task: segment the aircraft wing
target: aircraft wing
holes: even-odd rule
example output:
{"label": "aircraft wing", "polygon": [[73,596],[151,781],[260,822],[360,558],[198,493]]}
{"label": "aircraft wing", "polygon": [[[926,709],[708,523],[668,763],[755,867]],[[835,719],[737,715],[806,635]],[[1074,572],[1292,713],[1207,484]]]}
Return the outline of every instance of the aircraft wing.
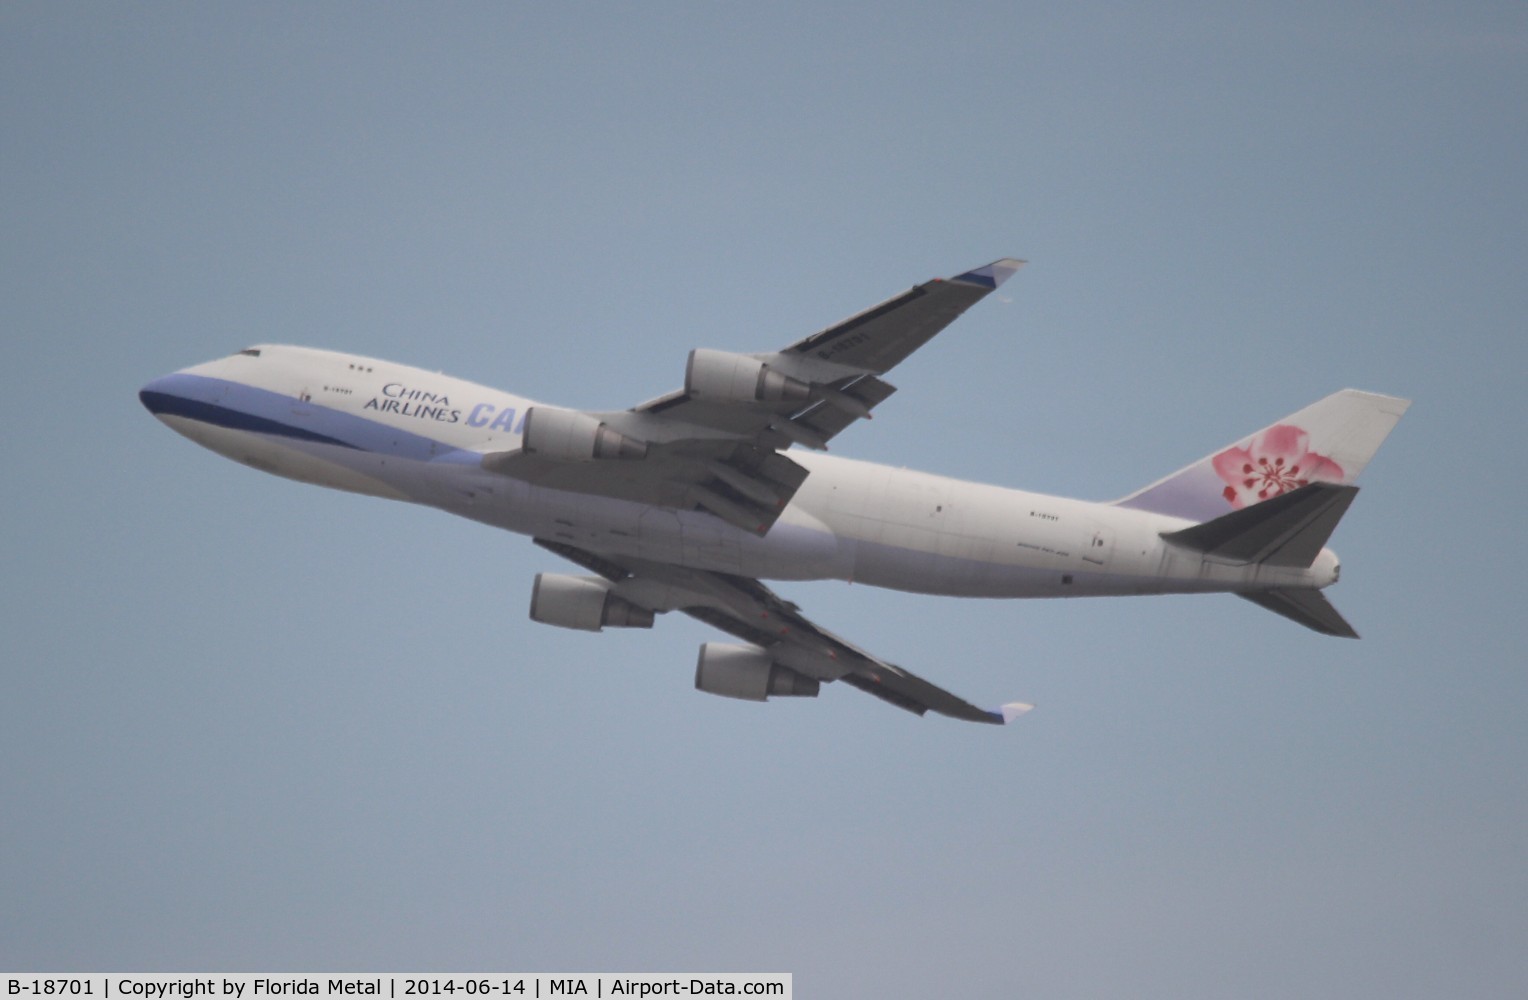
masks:
{"label": "aircraft wing", "polygon": [[528,413],[521,449],[484,455],[484,468],[547,487],[681,509],[702,509],[742,529],[764,535],[805,479],[807,471],[782,453],[794,444],[819,449],[856,420],[868,417],[896,388],[879,378],[1011,276],[1024,262],[1005,258],[946,280],[932,280],[780,350],[746,355],[701,348],[690,353],[684,388],[622,412],[584,413],[534,405]]}
{"label": "aircraft wing", "polygon": [[[775,668],[783,667],[797,688],[773,693],[815,694],[818,683],[840,681],[921,716],[929,711],[967,721],[1004,724],[1033,707],[1023,703],[1010,703],[991,710],[978,707],[904,669],[872,655],[809,621],[794,603],[784,600],[757,579],[596,553],[540,537],[535,543],[597,574],[610,584],[610,592],[623,600],[656,613],[676,610],[747,642],[751,650],[764,653]],[[702,687],[707,647],[703,647],[695,686]]]}
{"label": "aircraft wing", "polygon": [[[753,436],[778,449],[795,442],[820,448],[856,419],[869,416],[869,411],[896,390],[880,378],[1015,273],[1024,262],[1005,258],[950,279],[934,279],[771,354],[748,355],[784,376],[805,384],[813,390],[803,399],[758,400],[724,400],[693,385],[638,406],[637,411],[703,427]],[[691,375],[697,359],[692,354]]]}

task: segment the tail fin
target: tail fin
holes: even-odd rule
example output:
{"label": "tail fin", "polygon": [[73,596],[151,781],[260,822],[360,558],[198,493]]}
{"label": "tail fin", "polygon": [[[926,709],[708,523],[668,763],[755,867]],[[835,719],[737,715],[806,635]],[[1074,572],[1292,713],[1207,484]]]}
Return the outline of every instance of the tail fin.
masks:
{"label": "tail fin", "polygon": [[[1307,568],[1315,562],[1332,532],[1358,492],[1358,486],[1313,482],[1271,499],[1180,530],[1161,533],[1164,540],[1220,559],[1251,564]],[[1357,638],[1357,633],[1315,587],[1276,587],[1238,593],[1244,598],[1325,635]]]}
{"label": "tail fin", "polygon": [[1276,423],[1118,501],[1114,505],[1205,522],[1232,511],[1241,510],[1316,481],[1350,486],[1410,405],[1409,400],[1346,388],[1314,403]]}

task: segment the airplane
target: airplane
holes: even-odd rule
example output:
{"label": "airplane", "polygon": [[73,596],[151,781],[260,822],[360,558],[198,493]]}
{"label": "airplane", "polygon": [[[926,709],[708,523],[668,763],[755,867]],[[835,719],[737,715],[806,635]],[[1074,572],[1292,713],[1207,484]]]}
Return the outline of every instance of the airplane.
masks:
{"label": "airplane", "polygon": [[1048,496],[828,455],[827,444],[896,391],[882,377],[1015,273],[1025,262],[1007,257],[947,279],[931,280],[777,351],[747,354],[700,347],[689,354],[682,388],[626,410],[591,412],[553,406],[448,376],[368,357],[296,346],[260,345],[153,380],[140,391],[141,403],[168,427],[221,455],[265,472],[330,488],[425,505],[523,535],[586,572],[537,574],[531,589],[530,619],[570,629],[651,628],[657,615],[677,610],[741,641],[701,645],[693,685],[702,692],[746,700],[818,695],[822,684],[840,681],[903,709],[984,723],[1008,723],[1033,707],[1020,701],[984,709],[820,627],[762,581],[834,579],[929,595],[1019,598],[1230,592],[1327,636],[1358,637],[1321,591],[1339,578],[1339,560],[1325,543],[1358,492],[1354,481],[1410,404],[1406,399],[1349,389],[1334,393],[1155,482],[1108,503]]}

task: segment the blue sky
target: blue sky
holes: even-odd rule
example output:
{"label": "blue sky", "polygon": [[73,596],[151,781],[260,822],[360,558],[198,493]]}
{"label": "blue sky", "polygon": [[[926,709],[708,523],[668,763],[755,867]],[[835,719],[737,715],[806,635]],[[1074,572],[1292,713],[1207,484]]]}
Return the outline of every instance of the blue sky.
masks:
{"label": "blue sky", "polygon": [[[6,969],[792,971],[801,997],[1417,997],[1528,991],[1528,686],[1522,593],[1528,231],[1528,14],[1520,4],[1049,4],[75,5],[16,2],[0,6],[0,311],[6,336],[4,598],[0,605],[0,966]],[[906,288],[1007,254],[1032,264],[896,372],[897,396],[834,447],[843,454],[1068,496],[1117,497],[1345,385],[1414,398],[1334,539],[1345,573],[1331,596],[1365,639],[1329,641],[1229,596],[1069,602],[961,602],[824,583],[779,588],[830,628],[979,702],[1031,699],[1039,708],[1006,731],[904,715],[847,689],[761,707],[704,697],[690,688],[700,624],[666,619],[652,633],[590,636],[536,626],[525,617],[533,574],[563,567],[527,541],[429,511],[263,477],[172,436],[137,405],[136,388],[153,377],[261,341],[312,344],[399,360],[575,407],[624,407],[676,387],[689,348],[773,349]]]}

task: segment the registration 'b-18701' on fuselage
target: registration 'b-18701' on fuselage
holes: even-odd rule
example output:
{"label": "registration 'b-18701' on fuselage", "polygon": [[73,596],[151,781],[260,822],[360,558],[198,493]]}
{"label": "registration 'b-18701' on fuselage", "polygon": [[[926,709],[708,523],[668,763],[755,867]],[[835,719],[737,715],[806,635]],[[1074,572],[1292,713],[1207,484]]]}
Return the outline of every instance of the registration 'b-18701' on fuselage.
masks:
{"label": "registration 'b-18701' on fuselage", "polygon": [[827,443],[895,392],[883,376],[1013,274],[1023,262],[1005,258],[947,280],[933,280],[778,351],[752,354],[698,348],[689,355],[683,388],[625,411],[588,412],[546,405],[459,379],[374,359],[301,347],[263,345],[156,379],[141,390],[142,403],[169,427],[211,450],[264,471],[323,486],[423,504],[522,534],[584,569],[583,574],[541,573],[533,584],[529,613],[535,621],[571,628],[650,627],[658,613],[681,611],[742,641],[701,646],[694,685],[704,692],[752,700],[817,694],[822,683],[840,681],[911,711],[1000,724],[1030,708],[1018,702],[985,710],[819,627],[761,580],[837,579],[925,594],[1018,598],[1229,591],[1329,636],[1356,636],[1320,591],[1338,579],[1338,559],[1325,543],[1357,492],[1354,481],[1408,406],[1404,399],[1352,390],[1340,391],[1119,500],[1099,503],[1029,493],[826,455]]}

